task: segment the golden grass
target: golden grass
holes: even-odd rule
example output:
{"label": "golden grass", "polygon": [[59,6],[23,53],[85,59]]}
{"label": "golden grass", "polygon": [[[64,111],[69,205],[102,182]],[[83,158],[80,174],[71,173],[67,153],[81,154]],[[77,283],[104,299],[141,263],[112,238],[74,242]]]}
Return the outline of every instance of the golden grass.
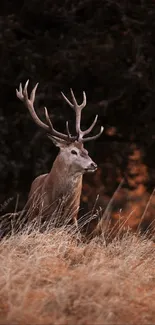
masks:
{"label": "golden grass", "polygon": [[9,238],[3,238],[0,244],[0,324],[8,324],[6,325],[18,324],[22,325],[29,324],[79,325],[130,324],[155,324],[155,249],[154,245],[150,240],[143,238],[139,238],[132,234],[124,235],[121,240],[117,239],[114,240],[106,246],[103,238],[96,238],[88,243],[83,243],[76,239],[76,235],[72,236],[65,228],[56,229],[54,228],[43,233],[35,230],[30,233],[25,229],[22,233],[10,236]]}

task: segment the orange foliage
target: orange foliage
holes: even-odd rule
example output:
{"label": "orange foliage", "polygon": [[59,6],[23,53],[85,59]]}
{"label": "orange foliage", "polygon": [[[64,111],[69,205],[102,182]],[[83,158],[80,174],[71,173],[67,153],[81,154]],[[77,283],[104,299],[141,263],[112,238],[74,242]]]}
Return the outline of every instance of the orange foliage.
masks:
{"label": "orange foliage", "polygon": [[[142,232],[148,229],[153,230],[154,226],[155,206],[155,197],[149,193],[147,186],[149,179],[148,169],[143,160],[144,155],[142,150],[135,145],[131,145],[127,160],[124,172],[121,172],[121,169],[115,166],[112,161],[108,161],[100,166],[94,176],[91,177],[91,181],[84,183],[82,200],[84,199],[88,204],[88,209],[92,208],[97,195],[99,194],[99,198],[97,203],[97,207],[101,207],[104,213],[108,203],[110,204],[110,216],[108,216],[109,225],[110,229],[115,228],[114,234],[117,234],[120,229],[124,230],[129,229],[136,231],[140,230]],[[124,179],[123,185],[121,187],[118,191],[116,190],[119,184],[122,179]],[[110,203],[111,197],[113,202]],[[104,222],[102,219],[102,225]]]}

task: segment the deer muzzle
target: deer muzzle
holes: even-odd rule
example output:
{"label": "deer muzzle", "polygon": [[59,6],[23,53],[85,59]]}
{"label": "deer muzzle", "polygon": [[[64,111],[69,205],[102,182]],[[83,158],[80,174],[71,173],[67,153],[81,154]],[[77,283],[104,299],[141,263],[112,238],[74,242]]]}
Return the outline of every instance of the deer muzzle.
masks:
{"label": "deer muzzle", "polygon": [[86,168],[85,167],[85,172],[95,172],[97,169],[97,164],[93,162]]}

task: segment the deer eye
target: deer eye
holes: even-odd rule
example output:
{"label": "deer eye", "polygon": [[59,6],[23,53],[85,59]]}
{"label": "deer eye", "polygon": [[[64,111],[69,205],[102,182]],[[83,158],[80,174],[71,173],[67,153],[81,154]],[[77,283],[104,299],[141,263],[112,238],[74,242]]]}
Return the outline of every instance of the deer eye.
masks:
{"label": "deer eye", "polygon": [[75,155],[77,155],[77,152],[74,150],[72,150],[71,153]]}

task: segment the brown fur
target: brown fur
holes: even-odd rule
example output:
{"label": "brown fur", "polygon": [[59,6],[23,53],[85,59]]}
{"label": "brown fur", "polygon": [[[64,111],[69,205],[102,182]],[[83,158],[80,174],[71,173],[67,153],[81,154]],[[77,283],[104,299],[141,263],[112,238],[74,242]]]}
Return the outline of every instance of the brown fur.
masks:
{"label": "brown fur", "polygon": [[[63,154],[60,152],[56,158],[54,162],[51,170],[48,174],[44,174],[37,177],[33,182],[30,190],[29,197],[27,205],[31,211],[29,219],[32,220],[38,215],[42,215],[44,219],[49,219],[56,210],[60,205],[64,198],[64,203],[62,208],[63,214],[63,220],[69,216],[74,221],[77,227],[77,216],[79,208],[80,203],[80,199],[82,187],[82,172],[75,173],[74,166],[66,164],[63,158]],[[75,141],[72,145],[71,143],[70,146],[79,149],[81,157],[89,158],[87,150],[83,148],[83,144]]]}

